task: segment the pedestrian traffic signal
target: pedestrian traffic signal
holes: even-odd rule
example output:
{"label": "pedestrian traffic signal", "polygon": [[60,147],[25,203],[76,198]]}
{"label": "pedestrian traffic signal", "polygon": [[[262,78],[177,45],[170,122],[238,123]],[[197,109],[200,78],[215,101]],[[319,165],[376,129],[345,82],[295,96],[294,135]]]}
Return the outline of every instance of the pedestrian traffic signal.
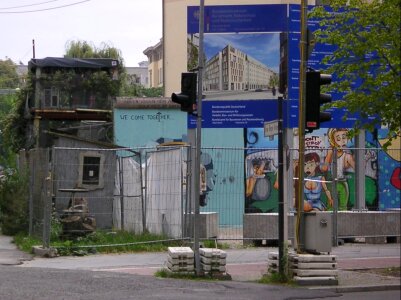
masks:
{"label": "pedestrian traffic signal", "polygon": [[328,74],[322,74],[318,71],[307,71],[306,76],[306,87],[305,116],[305,130],[311,132],[320,128],[320,123],[330,121],[331,119],[331,113],[327,112],[321,112],[320,107],[322,104],[331,102],[332,98],[330,94],[322,94],[320,90],[321,86],[324,85],[331,84],[332,76]]}
{"label": "pedestrian traffic signal", "polygon": [[181,92],[178,94],[172,93],[171,97],[172,101],[181,105],[181,110],[186,112],[191,113],[196,110],[197,90],[197,73],[191,72],[181,73]]}

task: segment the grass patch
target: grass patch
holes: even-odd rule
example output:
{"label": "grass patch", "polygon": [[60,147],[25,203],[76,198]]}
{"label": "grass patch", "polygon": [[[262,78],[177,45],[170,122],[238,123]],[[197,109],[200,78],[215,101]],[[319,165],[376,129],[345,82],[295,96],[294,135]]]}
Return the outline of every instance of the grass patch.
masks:
{"label": "grass patch", "polygon": [[373,268],[369,269],[357,270],[359,272],[371,273],[380,275],[385,276],[397,277],[400,278],[401,276],[401,267],[390,267],[386,268]]}
{"label": "grass patch", "polygon": [[[135,235],[131,233],[123,231],[111,232],[97,231],[85,236],[72,239],[61,239],[51,240],[50,247],[58,249],[58,254],[63,256],[76,255],[83,255],[97,253],[112,253],[135,252],[158,252],[167,251],[167,248],[171,246],[181,246],[186,241],[172,241],[163,236],[150,234]],[[14,236],[14,240],[19,249],[27,252],[31,252],[34,245],[43,245],[40,240],[21,235]]]}
{"label": "grass patch", "polygon": [[13,241],[17,246],[19,249],[23,251],[28,253],[32,253],[32,247],[37,245],[41,245],[42,243],[40,240],[23,234],[18,234],[14,236],[14,240]]}
{"label": "grass patch", "polygon": [[201,242],[204,248],[211,248],[226,249],[230,249],[230,245],[227,243],[220,243],[215,241],[217,240],[202,240]]}
{"label": "grass patch", "polygon": [[264,274],[260,280],[258,280],[258,283],[267,284],[273,284],[290,285],[294,285],[294,283],[291,279],[290,280],[286,274],[281,274],[277,272],[274,273]]}
{"label": "grass patch", "polygon": [[165,269],[161,269],[157,271],[156,271],[155,275],[156,277],[165,278],[184,279],[195,280],[201,278],[197,276],[196,277],[195,273],[179,273],[169,272],[169,271]]}
{"label": "grass patch", "polygon": [[196,275],[195,272],[182,273],[178,272],[170,272],[169,270],[165,269],[159,269],[155,274],[156,277],[165,278],[181,279],[190,280],[199,280],[214,281],[218,281],[225,280],[223,281],[231,280],[231,277],[228,275],[214,275],[209,273],[201,275]]}

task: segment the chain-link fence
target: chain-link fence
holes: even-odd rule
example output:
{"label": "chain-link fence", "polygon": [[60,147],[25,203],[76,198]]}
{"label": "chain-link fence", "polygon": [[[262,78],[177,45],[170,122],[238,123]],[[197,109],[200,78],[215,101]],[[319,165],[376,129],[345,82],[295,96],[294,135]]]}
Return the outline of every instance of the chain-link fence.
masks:
{"label": "chain-link fence", "polygon": [[[65,235],[82,234],[98,230],[110,231],[123,230],[138,234],[147,232],[171,239],[189,239],[193,238],[194,214],[194,204],[191,200],[192,151],[188,146],[129,149],[114,149],[58,147],[51,149],[35,149],[30,152],[31,188],[30,214],[31,234],[43,238],[45,246],[50,240],[51,230],[55,220],[60,221]],[[399,149],[385,151],[376,148],[362,149],[306,149],[305,157],[303,193],[304,197],[304,210],[327,211],[333,216],[333,236],[341,238],[371,237],[387,240],[392,238],[399,239],[400,180]],[[231,240],[240,242],[259,241],[276,241],[278,237],[278,187],[277,177],[279,166],[277,149],[237,148],[201,148],[200,216],[198,226],[201,239]],[[284,162],[284,198],[288,239],[294,239],[294,214],[297,200],[296,185],[298,149],[287,149]]]}

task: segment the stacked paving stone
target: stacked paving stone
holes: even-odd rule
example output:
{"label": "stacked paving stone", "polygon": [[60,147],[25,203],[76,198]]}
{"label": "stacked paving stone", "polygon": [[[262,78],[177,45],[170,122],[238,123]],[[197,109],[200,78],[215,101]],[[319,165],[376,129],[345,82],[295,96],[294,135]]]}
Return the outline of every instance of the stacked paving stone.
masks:
{"label": "stacked paving stone", "polygon": [[194,253],[190,247],[168,247],[168,256],[166,265],[169,271],[176,273],[182,273],[189,274],[194,272]]}
{"label": "stacked paving stone", "polygon": [[271,273],[278,273],[279,269],[279,263],[278,252],[269,252],[268,255],[268,272]]}
{"label": "stacked paving stone", "polygon": [[219,275],[224,275],[226,272],[226,259],[227,255],[225,251],[219,249],[213,248],[199,248],[201,270],[206,274]]}
{"label": "stacked paving stone", "polygon": [[290,268],[294,275],[293,279],[300,285],[338,285],[338,275],[337,264],[335,255],[311,254],[289,254],[290,260]]}

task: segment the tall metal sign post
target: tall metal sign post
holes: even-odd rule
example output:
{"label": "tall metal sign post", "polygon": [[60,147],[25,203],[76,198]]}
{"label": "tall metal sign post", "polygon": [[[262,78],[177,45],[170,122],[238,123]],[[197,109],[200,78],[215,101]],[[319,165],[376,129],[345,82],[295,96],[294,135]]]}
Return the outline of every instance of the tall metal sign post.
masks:
{"label": "tall metal sign post", "polygon": [[304,167],[305,143],[305,117],[306,79],[307,59],[308,55],[307,51],[308,47],[307,22],[308,0],[301,0],[301,28],[300,55],[301,59],[299,76],[300,80],[299,93],[299,115],[298,128],[299,146],[298,169],[297,200],[298,198],[297,209],[296,232],[297,249],[298,253],[303,251],[305,246],[304,244],[305,238],[305,230],[303,210],[303,205]]}
{"label": "tall metal sign post", "polygon": [[283,153],[284,149],[283,144],[283,137],[284,133],[283,126],[283,97],[278,97],[278,131],[278,151],[279,169],[278,173],[279,193],[278,213],[279,223],[279,274],[285,274],[284,257],[285,249],[284,233],[285,229],[284,220],[285,216],[284,209],[284,160]]}
{"label": "tall metal sign post", "polygon": [[199,36],[198,69],[198,82],[197,105],[197,116],[196,139],[195,162],[194,177],[193,175],[194,180],[193,187],[195,192],[193,194],[195,198],[194,201],[194,246],[195,262],[196,274],[200,275],[201,271],[200,267],[199,244],[199,222],[200,206],[199,202],[200,194],[200,167],[201,159],[200,161],[201,150],[200,152],[201,144],[202,114],[202,100],[203,66],[203,58],[204,48],[203,43],[204,37],[204,0],[200,0],[199,27]]}

